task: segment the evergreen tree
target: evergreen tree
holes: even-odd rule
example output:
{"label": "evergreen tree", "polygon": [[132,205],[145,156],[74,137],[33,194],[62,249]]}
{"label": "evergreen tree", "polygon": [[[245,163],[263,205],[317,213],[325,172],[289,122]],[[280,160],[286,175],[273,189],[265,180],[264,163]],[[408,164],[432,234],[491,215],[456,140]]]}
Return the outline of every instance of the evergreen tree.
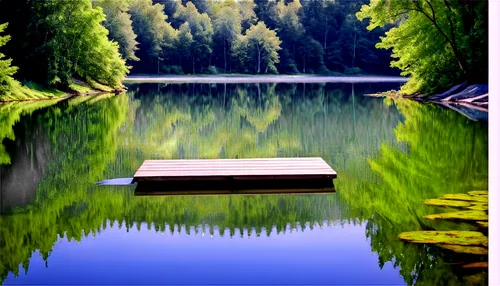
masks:
{"label": "evergreen tree", "polygon": [[[14,80],[12,77],[15,72],[18,71],[16,67],[11,66],[12,59],[2,59],[6,56],[0,52],[0,97],[8,93],[11,87]],[[10,39],[10,36],[0,36],[0,47],[4,46]],[[0,24],[0,34],[3,33],[8,24],[4,23],[5,24]]]}

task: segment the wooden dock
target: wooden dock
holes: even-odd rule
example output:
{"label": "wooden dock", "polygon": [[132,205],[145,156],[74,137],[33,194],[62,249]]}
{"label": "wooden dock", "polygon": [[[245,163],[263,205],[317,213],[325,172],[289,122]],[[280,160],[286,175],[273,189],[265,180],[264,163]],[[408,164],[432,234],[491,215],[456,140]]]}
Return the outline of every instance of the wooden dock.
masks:
{"label": "wooden dock", "polygon": [[314,157],[310,158],[273,158],[251,159],[213,159],[191,160],[146,160],[135,174],[133,181],[137,183],[136,195],[171,195],[194,194],[247,194],[280,193],[315,193],[334,192],[333,179],[337,177],[336,172],[321,158]]}
{"label": "wooden dock", "polygon": [[134,182],[155,181],[190,180],[246,180],[279,179],[334,179],[337,175],[335,171],[321,158],[314,157],[312,158],[276,158],[254,159],[212,159],[190,160],[146,160],[134,175]]}

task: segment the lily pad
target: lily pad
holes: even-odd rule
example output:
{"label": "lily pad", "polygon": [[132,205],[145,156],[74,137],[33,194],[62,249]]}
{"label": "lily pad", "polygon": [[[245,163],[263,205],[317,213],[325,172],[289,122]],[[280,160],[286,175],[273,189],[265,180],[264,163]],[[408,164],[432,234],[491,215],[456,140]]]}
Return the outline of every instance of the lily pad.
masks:
{"label": "lily pad", "polygon": [[415,231],[411,232],[404,232],[399,234],[398,238],[401,240],[414,243],[420,243],[443,244],[464,245],[481,246],[479,245],[487,246],[488,242],[488,237],[480,232],[472,231]]}
{"label": "lily pad", "polygon": [[473,210],[470,210],[466,211],[453,212],[445,213],[428,215],[424,216],[424,218],[433,220],[438,219],[446,219],[465,220],[484,221],[488,221],[488,215],[485,211]]}
{"label": "lily pad", "polygon": [[478,225],[482,227],[488,227],[488,222],[487,221],[485,222],[479,222],[481,221],[477,222]]}
{"label": "lily pad", "polygon": [[475,191],[472,191],[468,192],[468,194],[474,196],[483,195],[487,196],[488,195],[488,191],[486,190],[479,190]]}
{"label": "lily pad", "polygon": [[441,199],[455,200],[466,201],[484,202],[488,202],[488,200],[487,196],[472,196],[468,194],[446,194],[441,197]]}
{"label": "lily pad", "polygon": [[476,262],[474,263],[466,264],[461,267],[463,268],[488,268],[488,262]]}
{"label": "lily pad", "polygon": [[475,254],[478,255],[487,255],[488,253],[488,249],[483,247],[475,246],[452,245],[449,244],[438,244],[439,247],[447,249],[457,253]]}
{"label": "lily pad", "polygon": [[468,207],[464,207],[467,209],[472,210],[483,211],[487,211],[488,209],[488,205],[486,204],[472,204],[472,205]]}
{"label": "lily pad", "polygon": [[438,219],[447,219],[466,220],[483,221],[487,221],[488,219],[488,214],[484,211],[473,210],[470,210],[466,211],[453,212],[445,213],[428,215],[424,216],[424,218],[433,220]]}
{"label": "lily pad", "polygon": [[438,206],[451,207],[469,207],[473,205],[470,202],[453,200],[439,199],[428,199],[430,200],[425,200],[424,203],[426,205]]}
{"label": "lily pad", "polygon": [[486,203],[480,203],[468,201],[451,200],[445,199],[430,199],[424,201],[424,204],[427,205],[443,207],[461,208],[464,209],[475,210],[484,211],[488,210],[488,204]]}

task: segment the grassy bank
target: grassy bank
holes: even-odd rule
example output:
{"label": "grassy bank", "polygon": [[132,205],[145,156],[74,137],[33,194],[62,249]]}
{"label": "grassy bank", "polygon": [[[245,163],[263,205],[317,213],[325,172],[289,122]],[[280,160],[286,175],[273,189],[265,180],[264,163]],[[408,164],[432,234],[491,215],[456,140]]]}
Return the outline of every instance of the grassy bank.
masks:
{"label": "grassy bank", "polygon": [[4,102],[27,101],[43,100],[52,99],[75,96],[76,95],[83,95],[119,92],[124,91],[121,89],[115,89],[92,81],[84,82],[73,78],[72,81],[65,90],[44,87],[32,82],[28,82],[24,84],[21,84],[17,81],[13,83],[9,93],[0,97],[0,103]]}

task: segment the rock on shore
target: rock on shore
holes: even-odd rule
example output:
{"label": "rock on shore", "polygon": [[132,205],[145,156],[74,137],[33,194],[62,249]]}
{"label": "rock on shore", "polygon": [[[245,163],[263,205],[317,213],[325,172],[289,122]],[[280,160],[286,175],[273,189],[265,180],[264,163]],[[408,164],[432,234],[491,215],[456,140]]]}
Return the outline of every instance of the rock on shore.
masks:
{"label": "rock on shore", "polygon": [[488,116],[488,84],[475,84],[469,85],[466,83],[461,83],[440,94],[429,96],[425,100],[443,105],[458,112],[459,112],[473,120],[487,120]]}

